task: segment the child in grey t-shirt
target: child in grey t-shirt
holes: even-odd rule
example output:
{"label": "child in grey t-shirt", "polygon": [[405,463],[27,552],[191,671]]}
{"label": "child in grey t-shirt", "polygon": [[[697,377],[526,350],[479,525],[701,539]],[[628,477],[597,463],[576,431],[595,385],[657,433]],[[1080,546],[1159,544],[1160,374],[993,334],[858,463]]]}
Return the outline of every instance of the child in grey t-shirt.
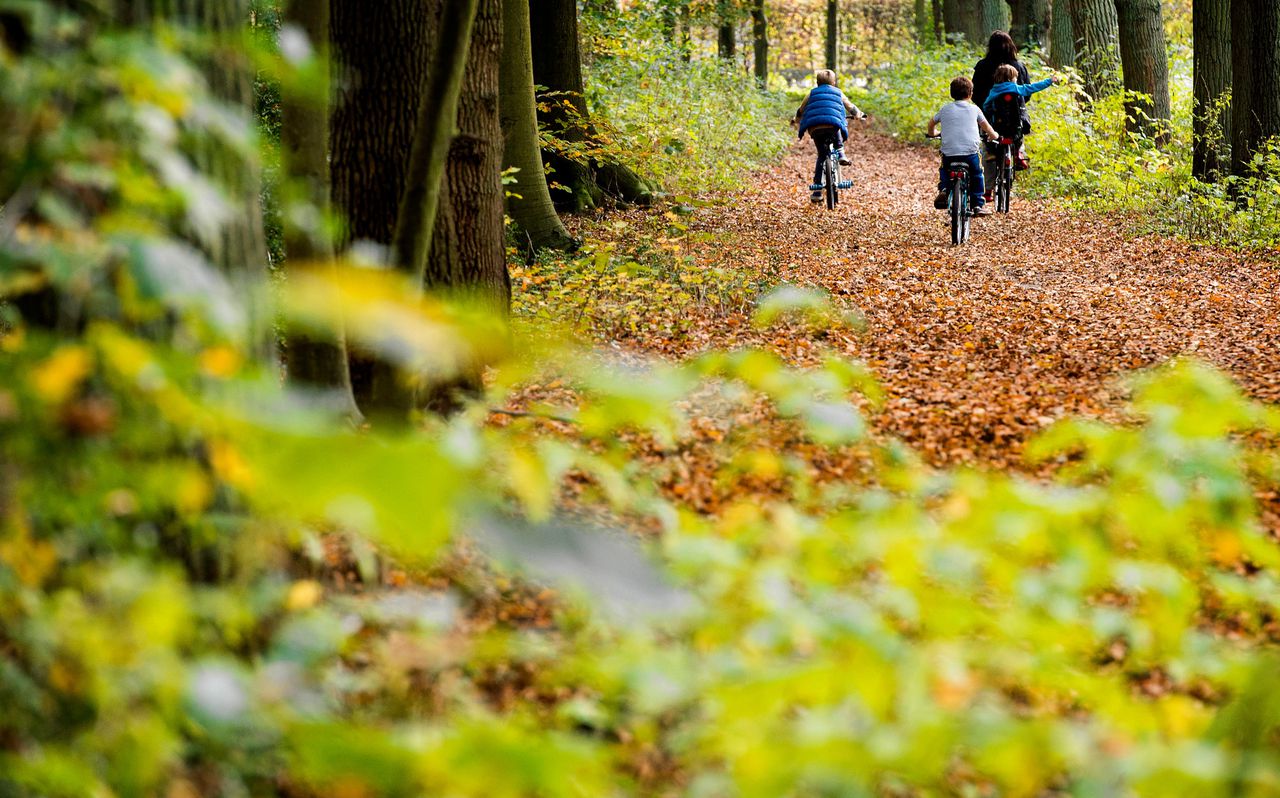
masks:
{"label": "child in grey t-shirt", "polygon": [[950,184],[948,167],[955,162],[967,163],[970,167],[971,181],[969,187],[974,215],[988,215],[982,208],[984,204],[984,185],[981,159],[982,133],[994,140],[998,136],[978,107],[971,102],[973,85],[970,79],[962,76],[954,79],[950,86],[950,96],[956,101],[943,106],[929,122],[927,135],[933,137],[940,124],[942,141],[939,192],[934,202],[936,208],[943,209],[947,207]]}

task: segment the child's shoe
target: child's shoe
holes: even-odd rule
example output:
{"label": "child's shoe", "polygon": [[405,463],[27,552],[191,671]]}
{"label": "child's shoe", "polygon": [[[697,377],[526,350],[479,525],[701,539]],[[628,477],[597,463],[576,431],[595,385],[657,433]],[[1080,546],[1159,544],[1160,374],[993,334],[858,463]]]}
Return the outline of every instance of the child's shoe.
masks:
{"label": "child's shoe", "polygon": [[812,203],[820,203],[823,199],[823,192],[819,190],[815,190],[811,192],[810,199]]}
{"label": "child's shoe", "polygon": [[937,194],[934,200],[934,207],[939,210],[946,209],[948,205],[949,195],[949,191],[943,190]]}
{"label": "child's shoe", "polygon": [[848,159],[843,150],[838,151],[839,164],[842,166],[851,166],[852,162]]}

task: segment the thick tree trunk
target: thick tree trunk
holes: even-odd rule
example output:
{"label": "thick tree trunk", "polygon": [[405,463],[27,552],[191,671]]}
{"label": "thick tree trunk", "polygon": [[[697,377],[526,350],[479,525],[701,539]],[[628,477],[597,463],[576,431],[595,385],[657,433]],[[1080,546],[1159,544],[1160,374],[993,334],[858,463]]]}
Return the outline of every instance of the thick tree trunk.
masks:
{"label": "thick tree trunk", "polygon": [[980,46],[985,44],[991,33],[998,30],[1008,30],[1010,17],[1008,6],[1004,0],[977,0],[976,4],[977,16],[977,27],[972,41]]}
{"label": "thick tree trunk", "polygon": [[[242,44],[243,28],[248,18],[248,0],[192,0],[176,5],[165,0],[115,0],[117,18],[128,25],[143,26],[162,21],[195,28],[207,36],[210,47],[200,63],[213,94],[232,108],[248,117],[253,113],[254,101],[250,62]],[[209,259],[237,283],[257,284],[265,278],[268,260],[261,202],[261,175],[255,164],[217,142],[200,142],[193,146],[193,159],[200,170],[222,188],[234,213],[213,236],[193,234]]]}
{"label": "thick tree trunk", "polygon": [[945,40],[945,33],[943,3],[942,0],[932,0],[932,15],[934,36],[936,41],[939,45],[943,44]]}
{"label": "thick tree trunk", "polygon": [[1163,19],[1159,0],[1115,0],[1125,90],[1144,96],[1130,99],[1125,103],[1129,129],[1155,139],[1162,143],[1168,140],[1168,126],[1171,115],[1168,68]]}
{"label": "thick tree trunk", "polygon": [[913,9],[917,43],[922,46],[927,44],[931,37],[929,13],[927,0],[915,0]]}
{"label": "thick tree trunk", "polygon": [[[547,88],[548,94],[538,115],[541,126],[566,141],[581,142],[593,139],[597,135],[590,120],[581,65],[578,11],[575,0],[529,0],[532,41],[556,43],[532,49],[533,83]],[[549,151],[543,153],[554,183],[565,188],[550,190],[555,207],[571,211],[582,211],[598,205],[605,191],[624,201],[646,203],[652,198],[653,189],[625,166],[614,161],[580,162]]]}
{"label": "thick tree trunk", "polygon": [[423,285],[429,292],[459,295],[505,317],[510,307],[510,288],[504,241],[504,192],[502,182],[502,133],[499,115],[499,67],[503,29],[501,0],[479,0],[471,36],[470,48],[457,111],[457,134],[450,145],[441,204],[449,213],[439,213],[430,253],[423,272]]}
{"label": "thick tree trunk", "polygon": [[1118,87],[1118,25],[1116,8],[1113,0],[1071,0],[1072,23],[1076,44],[1076,65],[1084,80],[1084,89],[1091,99],[1096,99],[1114,94]]}
{"label": "thick tree trunk", "polygon": [[753,59],[754,73],[757,85],[761,88],[766,88],[768,81],[768,52],[769,48],[768,29],[765,0],[754,0],[751,13],[752,19]]}
{"label": "thick tree trunk", "polygon": [[1010,25],[1009,32],[1020,48],[1031,49],[1045,41],[1048,35],[1051,23],[1050,16],[1051,12],[1049,0],[1008,0],[1010,9]]}
{"label": "thick tree trunk", "polygon": [[[284,239],[287,273],[302,268],[331,268],[332,248],[323,221],[329,210],[328,122],[329,108],[329,5],[327,0],[291,0],[285,11],[285,20],[306,34],[319,67],[314,76],[323,85],[311,87],[310,96],[299,97],[286,90],[281,99],[282,114],[281,143],[284,168],[290,179],[304,187],[307,197],[317,216],[308,227],[286,226]],[[351,388],[345,343],[341,330],[327,336],[290,329],[285,332],[284,358],[288,380],[294,385],[330,391],[338,395],[350,415],[357,412]]]}
{"label": "thick tree trunk", "polygon": [[957,35],[967,35],[969,13],[968,0],[943,0],[944,26],[948,38],[953,38]]}
{"label": "thick tree trunk", "polygon": [[825,68],[838,72],[839,68],[838,37],[838,17],[839,9],[838,0],[827,0],[826,11]]}
{"label": "thick tree trunk", "polygon": [[721,59],[732,61],[736,59],[736,29],[733,21],[726,16],[722,15],[717,28],[717,53]]}
{"label": "thick tree trunk", "polygon": [[1076,60],[1075,37],[1072,21],[1072,0],[1052,0],[1049,55],[1050,64],[1059,69],[1075,65]]}
{"label": "thick tree trunk", "polygon": [[500,67],[500,110],[504,139],[504,166],[517,168],[507,207],[512,218],[532,249],[549,248],[571,249],[575,244],[557,215],[551,199],[541,158],[533,83],[528,0],[503,0],[503,43]]}
{"label": "thick tree trunk", "polygon": [[1202,181],[1215,182],[1227,165],[1226,153],[1231,141],[1231,108],[1220,105],[1221,98],[1231,89],[1232,75],[1231,19],[1230,0],[1196,0],[1192,7],[1193,20],[1194,92],[1193,136],[1193,174]]}
{"label": "thick tree trunk", "polygon": [[1239,176],[1246,175],[1252,158],[1266,140],[1280,134],[1280,4],[1272,0],[1231,0],[1232,24],[1232,174]]}
{"label": "thick tree trunk", "polygon": [[[501,246],[502,226],[490,209],[487,223],[466,208],[485,181],[465,177],[484,167],[468,163],[466,139],[454,147],[454,131],[460,118],[465,133],[470,124],[466,114],[472,102],[492,107],[494,90],[472,98],[472,69],[462,73],[473,23],[477,0],[452,1],[378,0],[374,9],[366,0],[332,0],[330,33],[341,78],[331,126],[331,176],[335,203],[346,216],[348,241],[369,241],[387,248],[391,263],[434,289],[486,286],[495,282],[492,259],[448,259],[448,252],[484,252]],[[352,357],[352,382],[359,404],[371,415],[402,422],[414,404],[416,391],[388,365],[366,354]],[[491,9],[487,30],[496,31],[496,9]],[[440,263],[461,263],[461,272],[449,272]],[[483,57],[493,59],[499,45],[491,42]],[[490,157],[487,168],[497,174],[497,158]],[[465,84],[469,96],[464,103],[458,100]],[[505,281],[501,290],[492,289],[494,295],[505,296]],[[479,135],[495,136],[492,126]]]}

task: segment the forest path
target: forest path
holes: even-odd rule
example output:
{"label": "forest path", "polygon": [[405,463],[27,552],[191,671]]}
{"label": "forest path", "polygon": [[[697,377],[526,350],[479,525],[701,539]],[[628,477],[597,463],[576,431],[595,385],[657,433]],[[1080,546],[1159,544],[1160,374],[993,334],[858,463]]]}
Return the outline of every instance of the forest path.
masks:
{"label": "forest path", "polygon": [[[1255,398],[1280,402],[1280,268],[1257,257],[1156,237],[1132,237],[1118,222],[1015,195],[1011,214],[975,219],[969,244],[952,247],[945,214],[932,208],[938,158],[930,149],[908,146],[854,124],[848,150],[856,166],[844,170],[857,181],[834,212],[809,202],[807,188],[812,172],[812,146],[807,139],[794,145],[781,163],[756,175],[753,186],[730,204],[696,216],[691,228],[713,234],[724,250],[711,255],[720,265],[757,270],[767,262],[781,281],[822,287],[866,317],[867,332],[844,340],[846,353],[869,363],[886,390],[886,403],[871,419],[877,430],[904,439],[934,464],[976,462],[999,468],[1017,466],[1025,440],[1052,420],[1068,415],[1114,418],[1124,398],[1122,375],[1188,353],[1229,371]],[[814,342],[769,336],[767,346],[802,360]],[[710,329],[698,346],[742,343],[740,335]]]}

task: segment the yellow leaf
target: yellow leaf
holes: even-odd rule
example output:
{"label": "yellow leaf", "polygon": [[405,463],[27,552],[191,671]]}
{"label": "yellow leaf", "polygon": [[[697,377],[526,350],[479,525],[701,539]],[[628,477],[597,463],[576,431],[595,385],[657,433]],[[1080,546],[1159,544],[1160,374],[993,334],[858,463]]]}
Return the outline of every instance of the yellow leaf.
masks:
{"label": "yellow leaf", "polygon": [[36,393],[43,399],[52,404],[59,404],[66,400],[88,374],[91,367],[91,360],[88,351],[78,346],[65,346],[60,348],[36,368],[33,375],[33,383]]}

